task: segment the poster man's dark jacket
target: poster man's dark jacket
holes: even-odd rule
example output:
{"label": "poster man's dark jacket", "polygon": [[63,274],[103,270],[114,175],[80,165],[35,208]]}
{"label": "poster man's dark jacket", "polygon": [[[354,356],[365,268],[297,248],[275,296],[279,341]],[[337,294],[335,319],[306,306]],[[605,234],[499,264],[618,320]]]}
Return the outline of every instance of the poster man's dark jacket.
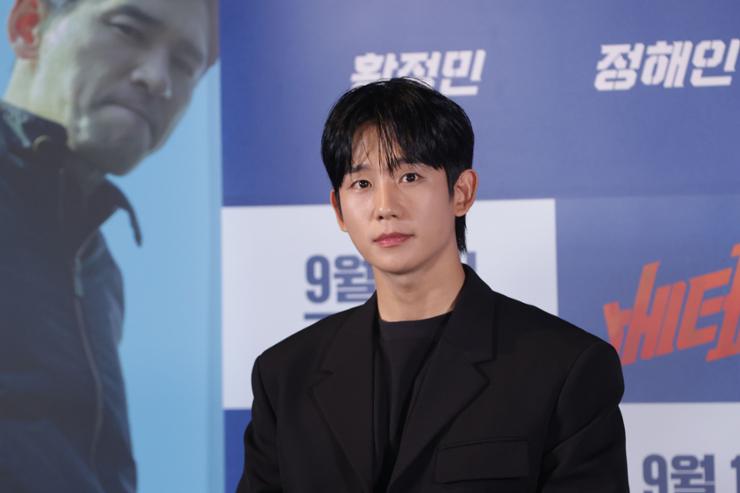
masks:
{"label": "poster man's dark jacket", "polygon": [[132,210],[120,191],[106,181],[86,199],[70,175],[74,157],[66,146],[66,133],[63,127],[4,104],[0,108],[0,491],[17,493],[73,492],[78,493],[114,493],[135,491],[136,473],[131,451],[125,395],[117,347],[122,334],[123,293],[121,276],[98,228],[118,207],[128,211],[139,237]]}
{"label": "poster man's dark jacket", "polygon": [[[624,428],[618,405],[624,389],[620,363],[614,349],[602,340],[543,311],[493,292],[472,270],[466,268],[466,279],[452,314],[428,360],[424,376],[408,412],[399,451],[387,491],[400,493],[467,492],[623,493],[628,491]],[[328,317],[265,351],[255,362],[252,379],[253,397],[252,420],[245,433],[245,467],[237,492],[373,492],[373,432],[372,428],[373,328],[377,311],[375,295],[362,306]]]}

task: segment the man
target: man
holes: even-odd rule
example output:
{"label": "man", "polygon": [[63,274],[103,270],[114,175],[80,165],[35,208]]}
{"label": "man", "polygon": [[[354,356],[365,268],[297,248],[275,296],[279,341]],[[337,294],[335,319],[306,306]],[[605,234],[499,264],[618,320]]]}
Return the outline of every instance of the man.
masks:
{"label": "man", "polygon": [[331,200],[338,223],[373,269],[377,292],[362,306],[328,317],[265,351],[254,363],[252,420],[245,433],[245,467],[238,491],[364,492],[628,492],[623,424],[618,406],[624,387],[616,352],[606,343],[556,317],[492,291],[471,269],[461,264],[458,252],[465,250],[465,215],[475,200],[478,179],[472,168],[473,130],[461,107],[418,81],[393,79],[351,90],[336,103],[326,122],[322,142],[322,157],[332,183]]}
{"label": "man", "polygon": [[8,34],[16,59],[0,111],[0,491],[18,493],[63,492],[77,493],[132,492],[136,490],[136,471],[131,449],[125,397],[117,346],[121,338],[123,303],[121,277],[98,228],[119,208],[129,213],[137,241],[141,240],[133,210],[121,192],[105,178],[107,174],[124,175],[165,142],[186,107],[197,83],[215,56],[215,2],[208,0],[15,0],[8,22]]}

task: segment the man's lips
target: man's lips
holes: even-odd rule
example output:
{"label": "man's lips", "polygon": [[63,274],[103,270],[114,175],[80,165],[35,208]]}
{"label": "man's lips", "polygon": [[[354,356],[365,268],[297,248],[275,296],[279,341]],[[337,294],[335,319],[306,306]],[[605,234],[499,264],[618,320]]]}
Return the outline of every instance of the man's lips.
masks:
{"label": "man's lips", "polygon": [[382,234],[372,241],[382,247],[390,247],[399,245],[403,243],[408,239],[413,236],[409,234],[395,233],[390,233],[386,234]]}
{"label": "man's lips", "polygon": [[142,120],[143,120],[148,127],[152,135],[152,138],[154,138],[158,130],[155,120],[146,108],[144,108],[140,105],[129,102],[130,101],[112,99],[108,103],[125,109],[136,115]]}
{"label": "man's lips", "polygon": [[151,118],[148,113],[144,110],[136,106],[124,103],[116,103],[120,106],[132,112],[137,115],[149,125],[154,130],[154,125]]}

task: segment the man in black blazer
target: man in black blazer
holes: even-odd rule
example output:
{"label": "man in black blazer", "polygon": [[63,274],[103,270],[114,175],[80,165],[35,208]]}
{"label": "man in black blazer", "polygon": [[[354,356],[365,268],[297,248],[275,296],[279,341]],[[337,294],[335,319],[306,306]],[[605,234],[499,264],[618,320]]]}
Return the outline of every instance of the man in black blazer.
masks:
{"label": "man in black blazer", "polygon": [[374,270],[377,291],[364,305],[333,315],[299,332],[265,351],[255,362],[252,379],[254,398],[251,421],[245,433],[245,468],[237,492],[576,492],[621,493],[628,492],[624,429],[618,405],[623,392],[621,368],[616,352],[604,341],[541,310],[495,293],[469,268],[460,263],[459,252],[465,250],[465,215],[475,200],[477,177],[472,167],[473,130],[461,107],[425,85],[406,79],[391,79],[351,90],[340,99],[329,114],[322,140],[322,156],[333,186],[331,201],[339,224]]}

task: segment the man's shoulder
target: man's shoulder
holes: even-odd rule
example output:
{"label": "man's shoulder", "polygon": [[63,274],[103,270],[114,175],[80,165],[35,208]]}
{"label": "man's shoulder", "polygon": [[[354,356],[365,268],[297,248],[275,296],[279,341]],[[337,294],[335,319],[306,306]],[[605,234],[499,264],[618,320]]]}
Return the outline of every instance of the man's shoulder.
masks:
{"label": "man's shoulder", "polygon": [[592,346],[609,345],[606,341],[590,332],[570,322],[537,307],[496,292],[492,292],[495,298],[496,314],[496,324],[500,344],[534,351],[552,357],[574,358]]}
{"label": "man's shoulder", "polygon": [[12,157],[6,153],[0,143],[0,199],[5,207],[11,200],[17,200],[18,192],[15,185],[19,171],[18,167],[12,162]]}
{"label": "man's shoulder", "polygon": [[310,366],[319,362],[323,356],[328,345],[345,320],[360,307],[359,306],[333,314],[306,327],[278,342],[264,351],[259,357],[260,363],[263,368],[278,370],[289,366],[298,365],[302,367]]}
{"label": "man's shoulder", "polygon": [[533,306],[495,292],[495,318],[494,327],[496,352],[499,363],[509,374],[528,382],[532,389],[539,388],[548,392],[553,389],[562,389],[569,379],[579,389],[607,394],[618,401],[623,392],[623,382],[619,357],[613,346],[601,338],[559,317]]}
{"label": "man's shoulder", "polygon": [[553,350],[571,348],[576,350],[583,349],[595,343],[605,342],[600,338],[553,314],[534,306],[510,297],[494,290],[470,268],[466,267],[466,282],[460,295],[459,306],[467,312],[466,320],[475,320],[480,323],[490,319],[497,343],[514,347],[518,350],[536,350],[547,347]]}
{"label": "man's shoulder", "polygon": [[43,188],[37,182],[27,168],[25,161],[8,151],[0,135],[0,228],[7,233],[13,226],[17,226],[29,218],[29,214],[36,208],[36,200],[42,193]]}
{"label": "man's shoulder", "polygon": [[[9,162],[0,145],[0,229],[6,240],[18,234],[22,221],[21,217],[23,210],[23,192],[18,185],[18,178],[19,170],[15,168],[13,164]],[[0,242],[4,246],[8,246],[6,242]]]}

